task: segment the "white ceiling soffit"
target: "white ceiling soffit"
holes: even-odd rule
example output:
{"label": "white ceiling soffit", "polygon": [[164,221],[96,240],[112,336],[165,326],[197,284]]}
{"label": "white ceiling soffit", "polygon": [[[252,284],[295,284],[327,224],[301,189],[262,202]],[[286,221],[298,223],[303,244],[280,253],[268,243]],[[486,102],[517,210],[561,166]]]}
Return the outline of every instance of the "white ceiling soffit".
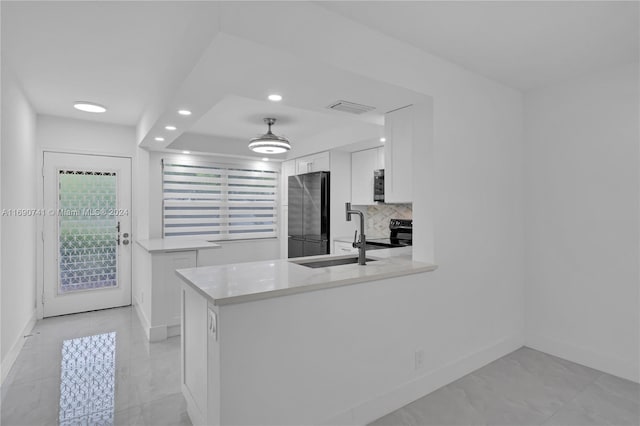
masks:
{"label": "white ceiling soffit", "polygon": [[[273,129],[275,134],[288,136],[294,146],[329,129],[335,130],[351,126],[361,130],[367,129],[369,139],[379,137],[384,115],[387,111],[424,100],[424,95],[319,63],[234,36],[219,33],[204,52],[200,59],[153,125],[144,131],[145,136],[141,144],[152,149],[162,149],[168,146],[185,131],[219,137],[241,137],[250,138],[266,132],[263,120],[269,112],[278,120]],[[367,105],[375,106],[375,110],[359,115],[330,110],[325,107],[337,99],[343,99]],[[285,98],[278,104],[266,101],[268,94],[276,92]],[[189,117],[178,117],[175,112],[180,108],[190,109],[194,114]],[[176,124],[178,131],[166,132],[163,127],[167,124]],[[166,139],[161,142],[153,141],[158,135]],[[333,137],[332,142],[337,143],[340,138]],[[357,142],[352,139],[341,144]]]}
{"label": "white ceiling soffit", "polygon": [[633,1],[381,1],[337,1],[316,3],[334,12],[373,29],[509,86],[523,90],[541,87],[559,81],[598,71],[606,68],[638,61],[640,48],[639,25],[639,2]]}
{"label": "white ceiling soffit", "polygon": [[304,141],[331,129],[352,126],[361,127],[375,133],[382,132],[382,122],[378,123],[366,121],[354,120],[350,114],[338,114],[330,112],[319,112],[293,107],[286,103],[278,103],[241,97],[236,95],[228,95],[201,117],[199,121],[190,128],[190,132],[236,138],[240,135],[245,135],[247,139],[266,133],[268,127],[262,120],[267,117],[273,117],[277,119],[276,123],[272,126],[272,130],[275,134],[288,138],[293,144]]}
{"label": "white ceiling soffit", "polygon": [[[191,69],[218,29],[216,8],[201,2],[72,2],[42,1],[6,2],[2,1],[2,56],[19,78],[31,102],[38,113],[128,125],[136,125],[146,108],[168,92],[173,92]],[[109,110],[103,114],[88,114],[73,110],[72,103],[78,100],[92,101],[107,106]]]}

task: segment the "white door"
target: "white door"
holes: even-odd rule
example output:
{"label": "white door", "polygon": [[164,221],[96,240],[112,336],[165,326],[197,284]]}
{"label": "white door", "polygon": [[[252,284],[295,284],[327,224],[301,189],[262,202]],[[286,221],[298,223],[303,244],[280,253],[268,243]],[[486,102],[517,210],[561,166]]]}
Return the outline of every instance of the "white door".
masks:
{"label": "white door", "polygon": [[46,317],[127,305],[131,305],[131,162],[129,158],[44,152],[44,247],[43,251],[44,271],[43,312]]}

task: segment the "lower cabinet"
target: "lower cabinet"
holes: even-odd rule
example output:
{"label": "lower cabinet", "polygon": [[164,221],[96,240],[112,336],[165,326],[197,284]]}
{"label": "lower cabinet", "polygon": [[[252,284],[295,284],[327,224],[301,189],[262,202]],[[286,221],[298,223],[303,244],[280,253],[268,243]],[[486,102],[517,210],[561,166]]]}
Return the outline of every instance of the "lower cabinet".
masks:
{"label": "lower cabinet", "polygon": [[188,412],[193,424],[206,424],[207,418],[207,396],[208,378],[207,371],[208,367],[207,350],[207,301],[194,290],[183,284],[179,287],[181,291],[181,325],[182,329],[181,334],[181,388],[187,402]]}
{"label": "lower cabinet", "polygon": [[182,329],[181,338],[181,389],[187,403],[187,410],[193,425],[199,425],[216,426],[220,425],[220,348],[218,338],[218,324],[219,310],[205,298],[188,285],[182,283],[180,288],[181,294],[181,325]]}
{"label": "lower cabinet", "polygon": [[138,285],[141,289],[136,301],[139,317],[149,341],[160,341],[180,334],[180,291],[181,281],[175,273],[176,269],[192,268],[197,266],[197,250],[190,250],[170,252],[154,252],[150,253],[141,248],[137,248],[141,254],[138,258],[139,263],[136,268],[146,271],[144,275],[137,277],[139,281]]}

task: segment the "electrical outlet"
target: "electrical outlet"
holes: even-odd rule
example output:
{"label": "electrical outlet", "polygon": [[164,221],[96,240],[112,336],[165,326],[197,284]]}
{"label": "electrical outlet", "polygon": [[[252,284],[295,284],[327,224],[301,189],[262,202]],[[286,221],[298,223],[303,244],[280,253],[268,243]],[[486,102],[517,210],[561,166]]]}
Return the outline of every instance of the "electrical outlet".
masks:
{"label": "electrical outlet", "polygon": [[424,350],[420,349],[421,350],[416,350],[414,354],[415,364],[415,370],[418,370],[424,367]]}

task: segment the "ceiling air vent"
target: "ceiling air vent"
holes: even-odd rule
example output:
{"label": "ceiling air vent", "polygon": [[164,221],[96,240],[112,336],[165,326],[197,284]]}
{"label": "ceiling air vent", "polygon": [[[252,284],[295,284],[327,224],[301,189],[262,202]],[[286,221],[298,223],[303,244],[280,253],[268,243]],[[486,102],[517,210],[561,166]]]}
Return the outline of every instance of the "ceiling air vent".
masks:
{"label": "ceiling air vent", "polygon": [[345,112],[353,114],[360,114],[371,111],[375,109],[375,107],[359,104],[342,100],[334,102],[326,107],[329,109]]}

